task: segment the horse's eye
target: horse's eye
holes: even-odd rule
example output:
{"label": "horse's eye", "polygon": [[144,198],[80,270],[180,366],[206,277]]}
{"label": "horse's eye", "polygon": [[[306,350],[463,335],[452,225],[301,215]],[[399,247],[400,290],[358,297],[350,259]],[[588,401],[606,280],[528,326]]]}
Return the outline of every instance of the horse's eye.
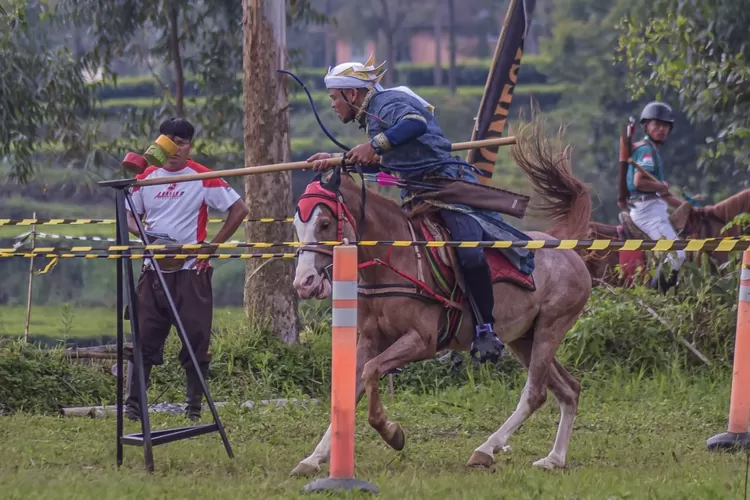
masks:
{"label": "horse's eye", "polygon": [[320,225],[321,229],[327,229],[330,225],[330,221],[326,219],[322,220],[321,219]]}

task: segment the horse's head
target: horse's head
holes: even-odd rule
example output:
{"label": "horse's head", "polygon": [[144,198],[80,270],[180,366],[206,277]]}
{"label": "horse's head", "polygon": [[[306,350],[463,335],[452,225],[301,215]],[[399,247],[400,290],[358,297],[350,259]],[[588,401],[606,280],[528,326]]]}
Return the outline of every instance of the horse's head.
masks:
{"label": "horse's head", "polygon": [[746,232],[746,228],[734,227],[724,233],[722,231],[723,227],[738,215],[750,211],[750,189],[747,189],[715,204],[702,207],[694,207],[688,202],[683,203],[669,218],[680,237],[701,238],[706,238],[728,236],[738,236]]}
{"label": "horse's head", "polygon": [[341,182],[340,171],[336,168],[327,181],[322,180],[322,176],[317,176],[307,187],[297,205],[294,220],[294,225],[298,240],[303,244],[298,251],[294,286],[301,298],[325,299],[331,295],[333,256],[333,247],[314,244],[320,242],[341,241],[345,238],[352,240],[356,239],[354,218],[344,202],[339,189]]}

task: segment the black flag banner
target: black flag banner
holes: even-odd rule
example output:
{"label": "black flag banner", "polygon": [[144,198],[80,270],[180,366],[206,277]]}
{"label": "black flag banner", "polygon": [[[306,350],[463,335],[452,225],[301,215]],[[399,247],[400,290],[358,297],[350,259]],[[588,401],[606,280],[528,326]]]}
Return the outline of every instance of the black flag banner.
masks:
{"label": "black flag banner", "polygon": [[[524,44],[535,5],[537,0],[511,0],[500,34],[472,134],[471,141],[501,137],[505,127],[522,57]],[[490,184],[497,158],[498,146],[489,146],[478,149],[469,150],[466,160],[485,173],[479,179],[484,184]]]}

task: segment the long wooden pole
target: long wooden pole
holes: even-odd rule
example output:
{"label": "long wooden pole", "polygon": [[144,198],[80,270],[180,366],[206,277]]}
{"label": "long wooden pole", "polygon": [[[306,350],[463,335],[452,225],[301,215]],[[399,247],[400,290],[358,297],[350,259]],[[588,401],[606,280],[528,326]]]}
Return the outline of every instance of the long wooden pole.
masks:
{"label": "long wooden pole", "polygon": [[[260,174],[293,170],[312,169],[313,163],[305,161],[298,161],[296,162],[290,162],[227,170],[216,171],[197,174],[188,174],[164,178],[148,179],[136,182],[133,186],[142,186],[159,185],[216,178],[221,178]],[[456,143],[452,144],[452,151],[468,150],[495,145],[499,146],[516,144],[516,138],[513,136],[508,137]],[[329,164],[340,165],[342,160],[341,157],[328,159]]]}

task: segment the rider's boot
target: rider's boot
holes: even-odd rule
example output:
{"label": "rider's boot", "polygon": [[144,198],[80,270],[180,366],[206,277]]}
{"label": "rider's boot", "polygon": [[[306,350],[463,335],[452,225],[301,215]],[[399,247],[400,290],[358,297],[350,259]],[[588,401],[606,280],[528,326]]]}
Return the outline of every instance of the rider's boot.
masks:
{"label": "rider's boot", "polygon": [[[192,365],[186,368],[186,397],[185,401],[186,405],[185,411],[185,415],[189,420],[194,421],[200,420],[203,396],[203,390],[197,373]],[[208,374],[208,364],[200,365],[201,373],[205,381]]]}
{"label": "rider's boot", "polygon": [[[138,379],[135,376],[136,369],[134,361],[128,363],[127,377],[125,407],[124,411],[125,417],[132,421],[140,421],[140,403]],[[143,363],[145,384],[147,391],[150,386],[150,376],[152,369],[152,365],[144,361]]]}
{"label": "rider's boot", "polygon": [[668,277],[667,277],[665,272],[659,272],[656,278],[655,288],[661,293],[664,294],[671,288],[676,286],[678,281],[678,271],[672,270]]}
{"label": "rider's boot", "polygon": [[671,288],[676,286],[678,282],[678,270],[670,270],[668,277],[663,263],[658,266],[656,275],[652,279],[650,283],[650,288],[656,290],[660,293],[665,294]]}
{"label": "rider's boot", "polygon": [[484,260],[485,265],[464,269],[464,278],[470,299],[474,301],[479,317],[475,317],[475,334],[470,353],[473,358],[481,363],[488,361],[497,362],[504,353],[504,344],[495,333],[493,327],[495,321],[493,313],[494,303],[494,295],[489,266]]}

